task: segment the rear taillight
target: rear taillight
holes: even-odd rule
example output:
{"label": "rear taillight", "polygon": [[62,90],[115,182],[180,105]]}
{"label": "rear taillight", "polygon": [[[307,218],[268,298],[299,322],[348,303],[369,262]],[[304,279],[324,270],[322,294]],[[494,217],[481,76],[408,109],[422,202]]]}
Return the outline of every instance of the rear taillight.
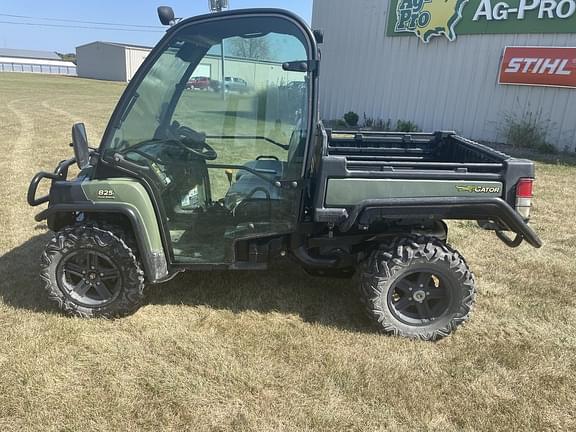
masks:
{"label": "rear taillight", "polygon": [[519,180],[516,187],[516,210],[524,219],[528,220],[530,217],[530,212],[532,204],[533,192],[533,187],[534,179],[530,178],[524,178]]}

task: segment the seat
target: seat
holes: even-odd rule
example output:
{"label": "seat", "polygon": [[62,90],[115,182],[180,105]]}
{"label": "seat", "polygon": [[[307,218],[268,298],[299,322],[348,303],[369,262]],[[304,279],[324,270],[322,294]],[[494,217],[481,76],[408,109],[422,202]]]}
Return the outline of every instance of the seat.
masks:
{"label": "seat", "polygon": [[[282,189],[277,187],[273,183],[274,179],[280,178],[278,175],[270,173],[270,182],[247,171],[237,174],[236,183],[232,184],[225,197],[224,205],[229,211],[234,211],[241,202],[247,203],[249,201],[255,205],[264,201],[277,201],[281,200]],[[257,171],[267,175],[259,169]]]}
{"label": "seat", "polygon": [[269,211],[276,212],[291,206],[290,200],[283,189],[275,186],[273,181],[289,178],[298,178],[303,163],[305,143],[305,136],[302,131],[298,129],[292,135],[288,156],[288,163],[272,158],[261,157],[257,160],[247,162],[244,166],[270,179],[269,181],[246,170],[239,170],[236,176],[236,182],[230,188],[225,197],[225,207],[236,214],[238,207],[245,206],[244,213],[251,214],[261,214],[263,203],[267,202]]}
{"label": "seat", "polygon": [[274,186],[273,181],[282,178],[286,163],[275,159],[261,159],[253,161],[247,162],[244,166],[249,169],[253,170],[270,179],[270,182],[264,179],[247,170],[239,170],[236,175],[236,182],[232,184],[225,197],[225,205],[230,211],[234,211],[238,205],[243,201],[246,206],[250,200],[252,206],[256,206],[263,201],[276,201],[281,199],[281,189]]}
{"label": "seat", "polygon": [[[283,175],[286,163],[275,159],[261,159],[259,160],[251,161],[244,164],[245,167],[256,171],[267,176],[270,175],[271,178],[275,178],[282,177]],[[248,174],[253,175],[249,171],[243,170],[239,170],[236,176],[236,181],[239,181],[243,176]]]}

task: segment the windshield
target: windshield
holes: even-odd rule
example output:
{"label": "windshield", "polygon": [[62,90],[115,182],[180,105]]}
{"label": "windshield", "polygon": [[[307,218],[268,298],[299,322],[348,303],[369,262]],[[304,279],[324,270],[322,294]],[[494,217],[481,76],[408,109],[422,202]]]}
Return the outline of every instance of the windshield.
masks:
{"label": "windshield", "polygon": [[113,140],[108,147],[115,150],[124,150],[137,144],[154,138],[160,125],[163,111],[166,111],[177,90],[179,81],[189,66],[187,62],[177,56],[179,50],[177,44],[173,44],[177,46],[171,46],[163,53],[152,67],[138,88],[120,126],[115,132]]}
{"label": "windshield", "polygon": [[[301,29],[289,20],[273,17],[260,16],[219,20],[185,27],[176,32],[134,92],[131,100],[110,138],[104,144],[104,154],[127,153],[136,148],[139,152],[158,151],[148,144],[152,141],[174,141],[190,130],[206,137],[206,141],[218,154],[216,163],[240,165],[263,156],[294,162],[303,154],[302,141],[307,135],[308,89],[309,73],[288,71],[283,68],[283,63],[308,60],[309,48]],[[293,82],[302,82],[302,87],[294,87]]]}

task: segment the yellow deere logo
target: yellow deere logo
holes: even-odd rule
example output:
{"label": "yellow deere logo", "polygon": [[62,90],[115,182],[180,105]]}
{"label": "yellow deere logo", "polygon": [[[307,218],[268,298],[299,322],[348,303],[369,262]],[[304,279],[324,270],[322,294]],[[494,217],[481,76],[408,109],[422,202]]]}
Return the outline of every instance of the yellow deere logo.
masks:
{"label": "yellow deere logo", "polygon": [[444,35],[449,41],[455,41],[456,35],[454,29],[456,25],[462,18],[462,11],[469,0],[398,0],[396,12],[397,17],[396,21],[395,32],[411,32],[418,36],[423,42],[428,43],[433,36],[437,36]]}

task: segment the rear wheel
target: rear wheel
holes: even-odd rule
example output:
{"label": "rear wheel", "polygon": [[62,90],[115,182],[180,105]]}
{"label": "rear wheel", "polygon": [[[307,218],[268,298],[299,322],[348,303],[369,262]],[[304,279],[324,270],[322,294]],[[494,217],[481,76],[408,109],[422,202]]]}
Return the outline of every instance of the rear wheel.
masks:
{"label": "rear wheel", "polygon": [[57,233],[47,246],[42,258],[41,275],[50,298],[55,301],[62,310],[70,315],[86,317],[105,317],[110,318],[129,315],[139,308],[143,299],[144,281],[144,274],[134,252],[122,239],[123,233],[112,232],[89,225],[67,228]]}
{"label": "rear wheel", "polygon": [[365,264],[361,282],[361,297],[370,317],[382,332],[412,338],[427,340],[437,340],[448,335],[469,318],[475,298],[475,286],[474,277],[462,256],[455,250],[436,238],[426,237],[409,237],[396,240],[393,244],[382,247],[373,253]]}

